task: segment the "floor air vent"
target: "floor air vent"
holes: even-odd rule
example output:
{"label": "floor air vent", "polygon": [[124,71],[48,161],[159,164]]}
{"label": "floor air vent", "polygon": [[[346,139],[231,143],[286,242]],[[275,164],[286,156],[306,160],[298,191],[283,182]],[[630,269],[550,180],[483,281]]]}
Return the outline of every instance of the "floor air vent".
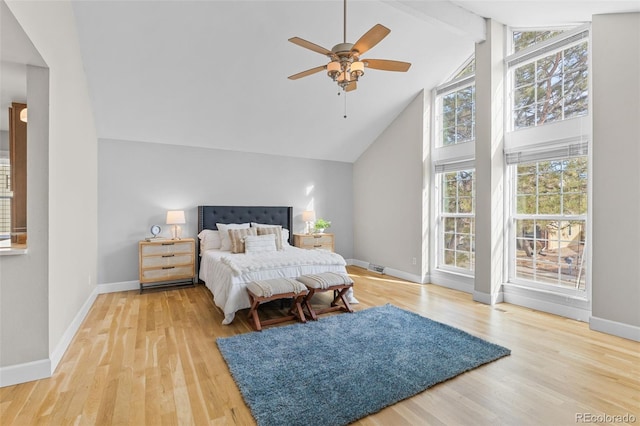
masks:
{"label": "floor air vent", "polygon": [[368,270],[378,273],[383,274],[384,272],[384,266],[369,263],[368,268]]}

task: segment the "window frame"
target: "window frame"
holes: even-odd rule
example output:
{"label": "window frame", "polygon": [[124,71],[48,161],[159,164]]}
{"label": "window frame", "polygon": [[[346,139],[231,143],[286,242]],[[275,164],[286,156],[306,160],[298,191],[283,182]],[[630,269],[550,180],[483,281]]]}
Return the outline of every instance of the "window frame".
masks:
{"label": "window frame", "polygon": [[[591,30],[591,24],[584,24],[571,29],[561,28],[508,28],[507,46],[508,52],[513,52],[513,32],[541,31],[552,30],[562,30],[563,32],[551,38],[532,45],[508,56],[504,59],[505,65],[506,88],[505,93],[505,132],[519,132],[573,120],[577,120],[591,115]],[[535,124],[529,127],[515,129],[514,110],[515,69],[537,61],[554,53],[561,52],[584,42],[587,42],[587,62],[586,66],[588,71],[587,84],[589,95],[587,101],[587,112],[584,114],[539,125]],[[563,106],[563,117],[564,115],[564,104]]]}
{"label": "window frame", "polygon": [[[434,91],[435,131],[435,147],[438,148],[462,145],[469,143],[475,143],[475,121],[476,117],[475,108],[475,66],[474,71],[460,76],[458,75],[467,68],[471,63],[475,61],[475,54],[472,54],[456,71],[453,77],[448,81],[435,88]],[[462,142],[445,145],[443,138],[444,125],[443,100],[446,96],[463,90],[473,86],[474,91],[473,95],[471,124],[472,128],[472,137]]]}
{"label": "window frame", "polygon": [[[507,173],[509,184],[508,192],[509,200],[509,212],[507,218],[507,227],[508,273],[506,283],[520,285],[530,288],[571,296],[586,297],[589,285],[589,276],[590,258],[588,254],[590,250],[589,213],[589,203],[587,207],[587,212],[582,214],[526,214],[517,212],[517,181],[518,165],[550,161],[559,161],[567,159],[585,157],[587,164],[587,170],[590,171],[590,162],[589,157],[587,153],[580,155],[543,158],[532,161],[517,162],[507,165]],[[581,220],[584,224],[585,240],[582,256],[585,262],[584,288],[565,286],[528,279],[517,276],[517,243],[518,239],[517,233],[517,224],[519,220],[568,222]],[[590,174],[588,172],[586,196],[590,200]]]}
{"label": "window frame", "polygon": [[[435,220],[436,229],[435,252],[435,269],[446,272],[450,272],[471,277],[475,276],[475,233],[476,179],[476,173],[474,161],[455,162],[436,165],[434,177],[437,197],[437,212]],[[464,268],[450,265],[445,263],[445,254],[446,250],[445,237],[446,234],[445,223],[446,218],[460,219],[469,218],[473,219],[472,232],[470,232],[470,247],[469,252],[473,254],[473,259],[471,262],[471,268]],[[444,177],[449,173],[457,173],[464,171],[472,172],[472,213],[448,212],[444,212]],[[457,254],[457,248],[452,251]]]}

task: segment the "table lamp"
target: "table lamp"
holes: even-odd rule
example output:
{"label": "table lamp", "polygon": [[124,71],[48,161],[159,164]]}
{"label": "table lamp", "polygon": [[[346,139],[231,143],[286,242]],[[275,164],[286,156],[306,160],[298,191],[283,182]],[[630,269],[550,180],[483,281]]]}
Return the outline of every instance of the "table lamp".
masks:
{"label": "table lamp", "polygon": [[313,227],[313,223],[315,220],[315,211],[312,210],[302,211],[302,219],[306,224],[306,234],[310,234]]}
{"label": "table lamp", "polygon": [[166,222],[169,225],[173,225],[173,240],[180,240],[180,227],[177,225],[186,224],[184,211],[167,211]]}

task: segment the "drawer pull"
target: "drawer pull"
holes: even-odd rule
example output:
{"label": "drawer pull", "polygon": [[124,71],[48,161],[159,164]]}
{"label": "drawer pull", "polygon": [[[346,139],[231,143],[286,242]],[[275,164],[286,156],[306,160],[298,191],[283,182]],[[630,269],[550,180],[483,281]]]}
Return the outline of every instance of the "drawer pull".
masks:
{"label": "drawer pull", "polygon": [[161,243],[161,245],[166,246],[172,245],[176,244],[172,242],[168,242],[166,243]]}
{"label": "drawer pull", "polygon": [[162,255],[163,258],[172,257],[176,256],[174,255],[176,254],[168,254],[166,255]]}
{"label": "drawer pull", "polygon": [[314,238],[319,239],[317,238],[322,238],[322,236],[320,235],[314,235]]}
{"label": "drawer pull", "polygon": [[318,248],[322,247],[322,245],[314,245],[314,248]]}
{"label": "drawer pull", "polygon": [[174,266],[165,266],[167,267],[162,267],[163,270],[169,269],[173,269],[176,267]]}

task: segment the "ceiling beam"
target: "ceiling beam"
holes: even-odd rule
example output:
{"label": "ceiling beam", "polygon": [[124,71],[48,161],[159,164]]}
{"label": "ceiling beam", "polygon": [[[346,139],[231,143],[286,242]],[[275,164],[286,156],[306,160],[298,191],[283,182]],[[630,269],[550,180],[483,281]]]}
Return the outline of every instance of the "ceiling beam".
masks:
{"label": "ceiling beam", "polygon": [[446,27],[455,35],[469,37],[475,42],[481,42],[486,39],[485,24],[485,19],[449,1],[412,1],[390,0],[383,0],[384,3],[403,11],[413,16],[429,21],[435,20]]}

